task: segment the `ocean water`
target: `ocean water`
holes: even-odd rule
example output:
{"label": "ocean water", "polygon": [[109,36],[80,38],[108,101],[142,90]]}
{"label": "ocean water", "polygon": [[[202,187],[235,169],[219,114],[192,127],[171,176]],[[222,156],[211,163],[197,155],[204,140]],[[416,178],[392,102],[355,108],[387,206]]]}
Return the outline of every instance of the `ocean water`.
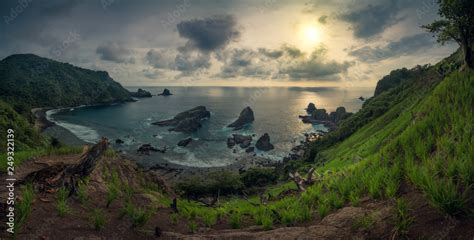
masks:
{"label": "ocean water", "polygon": [[[325,108],[328,112],[333,111],[340,106],[344,106],[347,111],[355,112],[361,107],[363,102],[358,99],[359,96],[370,97],[373,93],[373,88],[353,88],[349,89],[331,88],[286,88],[282,87],[264,88],[210,87],[167,87],[174,95],[166,97],[162,96],[156,96],[140,99],[136,102],[103,106],[85,106],[76,108],[48,111],[49,118],[69,130],[84,141],[93,142],[97,140],[102,136],[108,137],[113,144],[118,137],[126,143],[122,145],[113,147],[134,155],[139,146],[144,143],[149,143],[158,148],[166,146],[168,149],[166,153],[152,153],[148,156],[136,156],[137,161],[144,166],[152,166],[158,163],[169,162],[189,166],[205,167],[216,166],[224,166],[233,163],[237,158],[246,154],[244,150],[237,146],[237,153],[227,147],[226,139],[234,133],[250,135],[255,134],[252,147],[261,134],[268,133],[276,149],[268,152],[256,151],[257,155],[278,161],[288,154],[291,148],[299,143],[304,137],[304,133],[325,130],[325,126],[306,124],[302,123],[298,116],[305,114],[305,109],[309,102],[314,102],[317,108]],[[203,127],[196,132],[190,134],[167,131],[168,127],[151,126],[151,122],[172,118],[178,113],[200,105],[205,106],[211,113],[211,118],[202,122]],[[238,117],[241,110],[248,105],[254,110],[255,121],[245,129],[234,131],[226,127]],[[195,140],[186,147],[177,147],[177,142],[190,136]],[[141,87],[155,95],[162,92],[163,87]],[[128,88],[134,91],[138,88]]]}

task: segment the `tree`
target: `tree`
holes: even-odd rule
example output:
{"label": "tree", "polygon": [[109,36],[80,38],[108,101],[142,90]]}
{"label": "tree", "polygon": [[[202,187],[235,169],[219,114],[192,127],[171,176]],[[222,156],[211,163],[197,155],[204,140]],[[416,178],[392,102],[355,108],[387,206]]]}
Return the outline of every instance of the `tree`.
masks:
{"label": "tree", "polygon": [[437,20],[430,24],[422,26],[424,28],[428,31],[437,35],[437,41],[442,44],[450,41],[454,41],[458,43],[463,50],[464,64],[463,68],[473,68],[474,64],[473,46],[474,24],[474,0],[438,0],[439,8],[439,14],[442,18],[441,20]]}

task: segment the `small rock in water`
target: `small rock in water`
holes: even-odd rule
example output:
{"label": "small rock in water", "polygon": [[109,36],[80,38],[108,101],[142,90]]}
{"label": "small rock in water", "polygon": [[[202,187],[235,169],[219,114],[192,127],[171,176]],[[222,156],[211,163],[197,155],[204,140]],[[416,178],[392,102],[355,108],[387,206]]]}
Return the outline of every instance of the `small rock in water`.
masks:
{"label": "small rock in water", "polygon": [[193,141],[194,140],[190,137],[185,139],[184,139],[178,142],[177,145],[182,147],[186,147],[189,143]]}
{"label": "small rock in water", "polygon": [[172,94],[169,89],[167,89],[165,88],[161,94],[158,94],[158,96],[168,96],[172,95]]}
{"label": "small rock in water", "polygon": [[270,135],[269,137],[268,133],[266,133],[258,139],[256,143],[256,148],[262,151],[269,151],[273,149],[274,149],[273,143],[272,145],[270,142]]}
{"label": "small rock in water", "polygon": [[124,142],[124,141],[120,139],[116,139],[115,142],[117,144],[123,144]]}
{"label": "small rock in water", "polygon": [[231,147],[235,146],[236,143],[235,143],[234,139],[229,137],[227,140],[227,144],[228,148],[233,148]]}
{"label": "small rock in water", "polygon": [[254,147],[248,147],[245,151],[247,152],[245,153],[250,153],[254,152]]}

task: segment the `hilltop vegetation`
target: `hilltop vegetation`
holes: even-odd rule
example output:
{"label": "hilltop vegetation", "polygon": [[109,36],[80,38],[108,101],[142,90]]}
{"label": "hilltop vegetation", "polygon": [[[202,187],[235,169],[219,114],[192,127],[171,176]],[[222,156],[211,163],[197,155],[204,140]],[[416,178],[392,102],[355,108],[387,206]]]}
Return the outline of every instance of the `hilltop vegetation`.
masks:
{"label": "hilltop vegetation", "polygon": [[74,106],[92,104],[103,104],[107,103],[129,101],[131,96],[129,92],[111,78],[106,71],[95,71],[79,68],[67,63],[62,63],[30,54],[16,54],[8,57],[0,61],[0,95],[2,99],[14,106],[19,105],[25,108],[42,107]]}

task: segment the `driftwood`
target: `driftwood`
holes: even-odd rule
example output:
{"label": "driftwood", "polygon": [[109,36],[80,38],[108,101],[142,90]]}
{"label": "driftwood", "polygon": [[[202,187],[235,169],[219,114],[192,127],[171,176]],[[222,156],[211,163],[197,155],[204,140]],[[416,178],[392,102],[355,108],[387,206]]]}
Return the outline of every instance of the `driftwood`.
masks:
{"label": "driftwood", "polygon": [[70,165],[53,165],[32,173],[27,176],[28,180],[32,181],[35,186],[41,191],[52,192],[56,192],[58,188],[64,187],[69,190],[69,196],[75,194],[76,192],[79,181],[83,181],[84,178],[90,175],[95,168],[99,159],[107,149],[108,145],[108,141],[106,138],[102,138],[97,144],[91,147],[86,145],[83,150],[83,152],[79,159],[79,163]]}
{"label": "driftwood", "polygon": [[304,192],[308,186],[313,185],[315,182],[315,170],[316,169],[312,168],[308,171],[306,178],[302,177],[298,172],[292,173],[289,174],[290,178],[294,181],[297,186],[299,191],[302,192]]}

